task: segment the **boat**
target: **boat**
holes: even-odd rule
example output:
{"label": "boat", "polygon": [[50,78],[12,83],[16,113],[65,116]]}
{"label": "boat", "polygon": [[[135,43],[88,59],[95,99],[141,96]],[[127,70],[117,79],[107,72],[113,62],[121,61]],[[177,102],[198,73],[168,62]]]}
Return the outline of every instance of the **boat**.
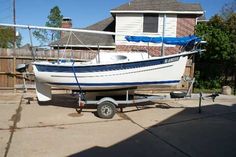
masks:
{"label": "boat", "polygon": [[[36,79],[36,89],[39,101],[47,101],[51,100],[51,87],[57,87],[65,89],[70,89],[74,90],[79,89],[83,91],[96,90],[108,90],[153,86],[173,86],[179,83],[184,73],[188,56],[195,53],[200,52],[197,50],[191,50],[172,55],[157,57],[152,57],[144,52],[129,52],[131,53],[123,52],[100,52],[94,60],[79,63],[71,61],[47,62],[33,62],[33,68]],[[126,37],[133,41],[138,39],[138,42],[142,40],[147,40],[147,37],[144,38],[140,37]],[[183,38],[170,38],[175,42],[182,42]],[[196,39],[200,40],[194,36],[195,37],[190,37],[188,42],[193,41],[196,43]],[[154,37],[149,39],[154,41]],[[159,40],[159,38],[155,40]]]}
{"label": "boat", "polygon": [[[179,83],[184,72],[188,56],[200,52],[201,50],[196,49],[197,45],[201,42],[201,39],[195,36],[179,37],[176,38],[172,37],[158,37],[136,36],[125,36],[125,39],[131,42],[146,42],[171,44],[183,46],[183,51],[176,54],[166,56],[154,57],[149,56],[148,53],[140,52],[129,52],[131,53],[123,52],[99,52],[93,60],[79,63],[72,60],[58,60],[57,62],[35,61],[32,63],[35,76],[36,88],[37,97],[39,101],[48,101],[52,99],[51,87],[57,87],[67,89],[83,91],[95,90],[99,91],[104,90],[124,89],[141,87],[152,86],[173,86]],[[32,29],[44,29],[66,31],[72,31],[92,33],[113,35],[117,33],[111,32],[96,31],[73,29],[69,29],[53,28],[32,26],[18,25],[0,24],[4,26],[11,26]]]}

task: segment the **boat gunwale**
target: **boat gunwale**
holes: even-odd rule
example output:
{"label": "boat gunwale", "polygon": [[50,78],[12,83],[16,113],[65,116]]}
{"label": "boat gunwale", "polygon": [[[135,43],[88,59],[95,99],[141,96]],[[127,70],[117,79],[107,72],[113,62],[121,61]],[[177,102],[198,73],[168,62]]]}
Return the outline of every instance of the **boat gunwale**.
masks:
{"label": "boat gunwale", "polygon": [[[192,51],[190,52],[185,52],[171,55],[158,57],[153,57],[142,60],[128,61],[122,62],[106,63],[87,64],[73,65],[73,62],[69,62],[72,63],[67,65],[59,64],[54,64],[50,62],[34,62],[31,64],[37,66],[41,66],[58,67],[62,67],[71,68],[73,66],[74,68],[81,67],[81,68],[83,67],[106,66],[112,65],[125,64],[140,63],[158,60],[168,59],[171,58],[185,56],[199,52],[197,51]],[[44,63],[49,63],[47,64],[42,64]]]}

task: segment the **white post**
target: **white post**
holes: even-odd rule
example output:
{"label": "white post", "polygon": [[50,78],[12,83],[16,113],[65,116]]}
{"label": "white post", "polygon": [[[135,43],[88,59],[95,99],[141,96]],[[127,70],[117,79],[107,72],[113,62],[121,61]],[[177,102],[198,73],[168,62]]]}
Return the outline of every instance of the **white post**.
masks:
{"label": "white post", "polygon": [[99,42],[97,45],[98,49],[97,58],[98,56],[97,61],[99,64],[100,62],[100,49]]}
{"label": "white post", "polygon": [[163,24],[162,37],[162,43],[161,52],[161,56],[164,56],[165,54],[164,48],[166,48],[164,46],[164,42],[163,41],[165,36],[165,32],[166,18],[166,14],[163,14]]}

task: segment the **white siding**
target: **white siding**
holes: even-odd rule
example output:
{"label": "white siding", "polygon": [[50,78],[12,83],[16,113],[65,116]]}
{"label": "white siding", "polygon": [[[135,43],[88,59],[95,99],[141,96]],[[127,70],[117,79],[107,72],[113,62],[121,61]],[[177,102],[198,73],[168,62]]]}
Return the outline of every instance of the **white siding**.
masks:
{"label": "white siding", "polygon": [[[168,37],[176,37],[177,27],[177,15],[167,15],[166,19],[165,32],[165,36]],[[163,26],[163,21],[162,24]]]}
{"label": "white siding", "polygon": [[[158,32],[156,33],[143,33],[143,14],[116,14],[116,33],[129,34],[139,36],[153,36],[157,37],[158,36],[162,36],[163,24],[163,15],[159,15],[159,21]],[[177,17],[177,15],[167,15],[166,19],[166,23],[165,36],[172,37],[176,37]],[[123,35],[116,35],[115,41],[116,43],[116,45],[138,45],[143,46],[147,45],[147,43],[143,43],[127,42],[124,37]],[[150,46],[159,46],[162,44],[156,44],[150,43]]]}
{"label": "white siding", "polygon": [[[141,35],[141,34],[143,27],[143,19],[142,14],[116,14],[116,33],[128,34]],[[116,43],[118,45],[125,45],[130,43],[125,40],[124,36],[120,35],[116,35],[116,39],[115,37]]]}

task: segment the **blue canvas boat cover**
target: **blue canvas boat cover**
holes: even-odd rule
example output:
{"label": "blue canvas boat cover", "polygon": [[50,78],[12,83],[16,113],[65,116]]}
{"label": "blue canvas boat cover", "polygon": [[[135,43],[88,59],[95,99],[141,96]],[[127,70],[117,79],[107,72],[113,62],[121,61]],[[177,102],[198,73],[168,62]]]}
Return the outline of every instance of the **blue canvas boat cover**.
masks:
{"label": "blue canvas boat cover", "polygon": [[166,44],[175,45],[183,46],[188,44],[189,42],[193,41],[197,42],[201,41],[201,38],[198,37],[194,35],[190,35],[192,36],[178,37],[155,37],[139,36],[127,36],[125,37],[127,41],[132,42],[145,42],[158,43],[162,43],[162,42]]}

